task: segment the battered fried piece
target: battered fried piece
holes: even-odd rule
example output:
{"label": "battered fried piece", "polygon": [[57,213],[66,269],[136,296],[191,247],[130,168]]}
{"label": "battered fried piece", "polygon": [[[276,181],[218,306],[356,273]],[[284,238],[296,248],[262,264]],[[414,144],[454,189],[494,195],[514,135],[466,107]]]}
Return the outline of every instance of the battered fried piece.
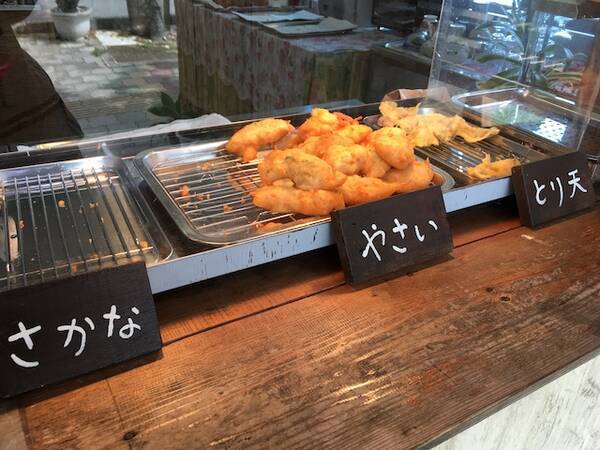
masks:
{"label": "battered fried piece", "polygon": [[369,126],[361,124],[353,124],[343,128],[336,132],[337,135],[347,138],[351,140],[357,144],[364,142],[373,131]]}
{"label": "battered fried piece", "polygon": [[342,185],[341,190],[346,205],[353,205],[365,203],[389,197],[395,193],[397,188],[395,184],[386,182],[380,179],[371,177],[362,177],[355,175],[347,178],[346,182]]}
{"label": "battered fried piece", "polygon": [[475,126],[467,122],[460,116],[455,116],[457,123],[456,135],[461,136],[466,142],[471,143],[479,142],[480,141],[499,134],[499,129],[495,127],[487,128],[483,128]]}
{"label": "battered fried piece", "polygon": [[306,138],[313,136],[320,136],[334,132],[349,125],[355,124],[359,123],[356,120],[342,113],[337,112],[333,113],[325,109],[319,108],[314,108],[311,113],[311,117],[304,122],[299,128],[299,132]]}
{"label": "battered fried piece", "polygon": [[325,152],[332,146],[335,145],[350,146],[354,144],[353,140],[338,134],[329,134],[321,136],[314,136],[309,138],[298,147],[302,150],[319,157],[322,157]]}
{"label": "battered fried piece", "polygon": [[374,148],[376,152],[386,163],[395,168],[400,169],[405,169],[414,162],[415,158],[413,145],[405,131],[399,128],[385,127],[373,132],[368,139],[368,143]]}
{"label": "battered fried piece", "polygon": [[491,162],[491,157],[487,153],[481,164],[467,169],[467,174],[472,178],[479,180],[486,180],[491,178],[511,176],[513,166],[514,167],[520,165],[519,161],[515,159],[507,159]]}
{"label": "battered fried piece", "polygon": [[390,168],[386,162],[380,158],[373,148],[356,144],[351,146],[333,145],[323,154],[323,160],[336,170],[347,175],[362,175],[379,178],[383,176]]}
{"label": "battered fried piece", "polygon": [[289,133],[295,129],[288,121],[277,119],[269,118],[248,125],[238,131],[234,134],[226,145],[226,149],[231,153],[241,156],[243,162],[247,162],[256,158],[257,153],[260,148],[266,145],[271,145],[277,142]]}
{"label": "battered fried piece", "polygon": [[417,115],[421,104],[418,104],[414,107],[401,107],[397,105],[395,101],[386,101],[381,103],[379,108],[381,115],[378,121],[378,124],[383,127],[390,126],[394,126],[396,122],[406,117]]}
{"label": "battered fried piece", "polygon": [[403,193],[410,192],[426,188],[432,183],[434,176],[434,172],[428,159],[425,161],[416,161],[407,168],[402,170],[396,169],[391,169],[383,178],[384,181],[396,185],[396,193]]}
{"label": "battered fried piece", "polygon": [[286,150],[274,150],[259,164],[258,169],[263,185],[272,185],[275,181],[283,179],[288,179],[292,180],[297,188],[305,190],[322,189],[333,190],[339,187],[345,180],[345,175],[334,170],[331,166],[321,159],[315,156],[298,149],[290,149]]}
{"label": "battered fried piece", "polygon": [[291,187],[271,186],[264,186],[252,192],[253,202],[257,207],[280,213],[298,213],[311,216],[323,216],[328,215],[332,210],[344,208],[344,198],[340,192],[323,190],[303,190]]}

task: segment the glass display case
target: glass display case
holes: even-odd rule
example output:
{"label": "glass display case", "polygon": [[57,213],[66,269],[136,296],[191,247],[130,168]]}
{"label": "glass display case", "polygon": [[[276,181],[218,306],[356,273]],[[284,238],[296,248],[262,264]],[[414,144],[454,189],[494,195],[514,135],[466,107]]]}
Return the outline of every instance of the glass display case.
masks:
{"label": "glass display case", "polygon": [[600,107],[598,100],[600,59],[600,3],[594,0],[556,1],[534,0],[446,0],[444,5],[438,31],[438,37],[429,87],[443,87],[447,90],[454,106],[486,125],[502,126],[504,130],[525,142],[560,151],[583,149],[589,153],[597,152],[593,147],[593,129],[598,126],[598,114]]}

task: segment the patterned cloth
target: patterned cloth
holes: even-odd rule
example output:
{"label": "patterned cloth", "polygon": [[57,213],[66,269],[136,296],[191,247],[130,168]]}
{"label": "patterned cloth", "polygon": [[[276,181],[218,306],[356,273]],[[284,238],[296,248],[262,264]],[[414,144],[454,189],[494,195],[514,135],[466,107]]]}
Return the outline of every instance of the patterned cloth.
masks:
{"label": "patterned cloth", "polygon": [[180,80],[182,101],[196,112],[208,111],[226,114],[238,114],[250,112],[264,112],[296,106],[355,98],[361,98],[366,80],[369,50],[394,38],[391,32],[375,31],[358,31],[341,35],[287,39],[272,33],[259,26],[245,22],[231,13],[219,12],[188,0],[177,0],[178,40],[180,55]]}

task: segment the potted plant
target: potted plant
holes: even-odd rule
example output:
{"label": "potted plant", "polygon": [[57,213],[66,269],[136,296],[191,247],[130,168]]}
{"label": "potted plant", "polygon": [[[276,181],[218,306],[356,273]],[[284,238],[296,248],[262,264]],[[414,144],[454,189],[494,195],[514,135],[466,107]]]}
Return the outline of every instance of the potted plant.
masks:
{"label": "potted plant", "polygon": [[53,8],[51,12],[56,30],[59,37],[64,40],[74,41],[88,35],[90,31],[90,22],[92,9],[84,6],[79,6],[79,0],[56,0],[57,7]]}

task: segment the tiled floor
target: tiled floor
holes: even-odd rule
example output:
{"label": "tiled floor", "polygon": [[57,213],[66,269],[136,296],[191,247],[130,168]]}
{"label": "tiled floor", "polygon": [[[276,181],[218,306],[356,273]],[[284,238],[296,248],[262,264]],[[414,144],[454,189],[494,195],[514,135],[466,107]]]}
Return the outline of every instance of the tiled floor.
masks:
{"label": "tiled floor", "polygon": [[45,70],[53,81],[56,89],[80,123],[87,137],[88,136],[150,126],[168,120],[148,114],[147,109],[158,102],[160,92],[165,91],[175,98],[178,93],[178,67],[176,59],[162,61],[127,63],[118,63],[95,49],[100,47],[95,37],[73,43],[63,42],[45,34],[19,35],[21,45]]}

